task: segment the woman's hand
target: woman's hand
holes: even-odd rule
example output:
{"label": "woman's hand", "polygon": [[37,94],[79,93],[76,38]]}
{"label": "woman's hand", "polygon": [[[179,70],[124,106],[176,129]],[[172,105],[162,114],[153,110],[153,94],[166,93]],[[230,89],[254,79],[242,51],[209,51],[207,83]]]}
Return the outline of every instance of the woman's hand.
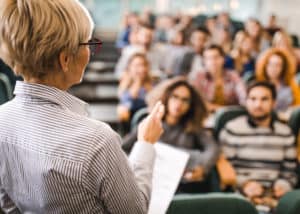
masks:
{"label": "woman's hand", "polygon": [[260,197],[264,193],[264,189],[261,184],[255,181],[250,181],[246,183],[243,187],[243,191],[246,196],[250,198],[256,197]]}
{"label": "woman's hand", "polygon": [[158,141],[160,137],[163,132],[162,124],[162,120],[164,113],[164,106],[160,101],[158,102],[157,102],[150,114],[139,124],[138,131],[138,141],[143,141],[148,142],[153,144]]}
{"label": "woman's hand", "polygon": [[123,105],[118,105],[117,110],[118,119],[122,122],[124,122],[129,121],[130,117],[130,110],[128,109],[129,108]]}
{"label": "woman's hand", "polygon": [[277,180],[274,184],[273,188],[273,192],[275,197],[278,198],[282,197],[286,192],[287,194],[287,192],[292,190],[292,186],[287,181],[280,179],[281,180]]}
{"label": "woman's hand", "polygon": [[183,177],[184,177],[185,180],[192,182],[196,181],[200,181],[203,180],[204,176],[204,172],[203,167],[199,166],[196,167],[192,170],[185,173]]}

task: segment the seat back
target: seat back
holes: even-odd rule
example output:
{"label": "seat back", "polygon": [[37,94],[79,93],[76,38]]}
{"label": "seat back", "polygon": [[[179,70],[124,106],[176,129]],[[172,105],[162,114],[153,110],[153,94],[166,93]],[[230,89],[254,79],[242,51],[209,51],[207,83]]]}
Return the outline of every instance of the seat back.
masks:
{"label": "seat back", "polygon": [[225,107],[217,111],[215,117],[215,123],[214,127],[213,134],[216,140],[220,139],[219,138],[220,131],[222,130],[227,122],[242,115],[248,114],[245,108],[240,106],[228,106],[230,107]]}
{"label": "seat back", "polygon": [[148,113],[148,108],[146,107],[141,109],[140,109],[136,112],[134,114],[131,120],[130,127],[131,131],[132,130],[137,126],[139,122],[147,116],[149,112]]}
{"label": "seat back", "polygon": [[299,132],[300,124],[300,107],[298,107],[293,110],[288,122],[288,123],[292,130],[295,136],[297,136]]}
{"label": "seat back", "polygon": [[299,214],[300,212],[300,190],[295,190],[290,192],[289,192],[283,196],[280,200],[276,210],[276,214]]}
{"label": "seat back", "polygon": [[237,194],[219,193],[210,193],[208,194],[182,195],[176,195],[173,199],[168,209],[167,214],[180,214],[184,213],[193,214],[220,214],[218,213],[227,214],[241,214],[239,213],[248,214],[257,214],[255,207],[251,203],[241,196]]}
{"label": "seat back", "polygon": [[12,87],[8,78],[5,74],[1,73],[0,74],[0,105],[8,101],[12,98]]}

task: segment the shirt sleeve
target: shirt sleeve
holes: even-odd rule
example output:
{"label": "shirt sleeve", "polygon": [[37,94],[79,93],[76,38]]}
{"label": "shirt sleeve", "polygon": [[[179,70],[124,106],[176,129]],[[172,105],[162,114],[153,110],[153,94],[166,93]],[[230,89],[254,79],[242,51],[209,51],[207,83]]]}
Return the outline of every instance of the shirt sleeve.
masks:
{"label": "shirt sleeve", "polygon": [[197,138],[196,140],[199,145],[199,147],[203,147],[203,151],[198,150],[194,149],[184,150],[187,151],[190,155],[190,166],[196,167],[196,166],[200,165],[203,167],[204,171],[205,174],[209,173],[214,165],[215,165],[218,158],[219,151],[215,142],[211,136],[204,132],[200,132],[196,137]]}
{"label": "shirt sleeve", "polygon": [[[288,147],[287,145],[285,148],[284,155],[284,159],[281,166],[280,174],[279,179],[282,180],[286,180],[293,188],[297,183],[297,176],[298,178],[296,171],[298,165],[297,162],[297,153],[296,146],[294,143],[290,143]],[[295,140],[294,136],[290,135],[292,136],[286,138],[287,141],[291,142],[295,142]]]}
{"label": "shirt sleeve", "polygon": [[96,153],[92,157],[88,167],[86,185],[90,191],[94,192],[106,209],[107,213],[120,213],[124,214],[147,213],[148,207],[150,201],[153,169],[155,156],[155,151],[152,144],[144,142],[137,142],[134,146],[129,159],[130,163],[121,148],[119,136],[111,137],[110,135],[107,143],[102,144],[103,146],[99,148],[95,148]]}

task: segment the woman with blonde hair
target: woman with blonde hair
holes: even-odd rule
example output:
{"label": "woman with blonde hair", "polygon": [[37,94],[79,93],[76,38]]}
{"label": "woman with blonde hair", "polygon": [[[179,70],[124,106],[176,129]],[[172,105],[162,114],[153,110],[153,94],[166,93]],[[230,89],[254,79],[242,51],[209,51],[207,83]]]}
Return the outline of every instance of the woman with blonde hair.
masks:
{"label": "woman with blonde hair", "polygon": [[239,31],[235,36],[233,44],[233,49],[231,52],[231,56],[234,60],[234,64],[235,70],[241,75],[239,76],[243,76],[247,74],[253,74],[254,72],[255,64],[255,60],[252,54],[254,50],[254,43],[249,34],[244,31]]}
{"label": "woman with blonde hair", "polygon": [[154,108],[150,115],[139,127],[138,140],[130,158],[132,168],[121,147],[120,137],[106,124],[87,117],[87,104],[66,92],[71,86],[80,83],[91,54],[99,49],[100,41],[91,38],[94,25],[90,16],[82,4],[77,0],[1,0],[0,15],[0,56],[13,70],[24,78],[23,82],[17,81],[15,89],[15,97],[10,101],[0,106],[0,212],[11,213],[127,213],[147,213],[151,194],[152,174],[155,157],[155,151],[153,145],[161,135],[162,131],[161,117],[164,113],[163,107],[159,102]]}
{"label": "woman with blonde hair", "polygon": [[284,111],[289,107],[295,105],[300,105],[300,91],[299,87],[296,83],[294,78],[295,74],[295,66],[291,55],[285,50],[277,48],[270,48],[261,54],[256,64],[256,79],[259,81],[264,81],[266,80],[272,82],[276,87],[278,96],[277,97],[275,109],[277,110]]}
{"label": "woman with blonde hair", "polygon": [[273,37],[272,44],[273,47],[278,48],[285,50],[290,53],[290,54],[292,58],[291,58],[294,62],[298,70],[300,66],[300,49],[298,48],[293,47],[292,40],[291,36],[286,32],[282,30],[280,30],[275,33]]}
{"label": "woman with blonde hair", "polygon": [[146,106],[145,99],[146,95],[152,88],[153,83],[152,78],[150,74],[150,66],[145,54],[137,53],[130,58],[128,62],[127,69],[122,77],[120,81],[119,88],[118,87],[119,104],[117,110],[118,115],[120,122],[125,122],[129,121],[133,114],[138,110]]}

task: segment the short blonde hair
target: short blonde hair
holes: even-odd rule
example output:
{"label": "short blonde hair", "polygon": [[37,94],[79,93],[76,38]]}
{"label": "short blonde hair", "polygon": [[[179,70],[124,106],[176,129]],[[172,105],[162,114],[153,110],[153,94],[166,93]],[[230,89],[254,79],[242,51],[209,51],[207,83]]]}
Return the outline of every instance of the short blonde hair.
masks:
{"label": "short blonde hair", "polygon": [[88,12],[78,0],[1,0],[0,15],[0,56],[17,74],[29,77],[42,78],[48,75],[50,71],[58,69],[58,61],[59,55],[64,49],[69,55],[74,55],[78,52],[80,42],[85,42],[91,36],[94,25],[92,20]]}

